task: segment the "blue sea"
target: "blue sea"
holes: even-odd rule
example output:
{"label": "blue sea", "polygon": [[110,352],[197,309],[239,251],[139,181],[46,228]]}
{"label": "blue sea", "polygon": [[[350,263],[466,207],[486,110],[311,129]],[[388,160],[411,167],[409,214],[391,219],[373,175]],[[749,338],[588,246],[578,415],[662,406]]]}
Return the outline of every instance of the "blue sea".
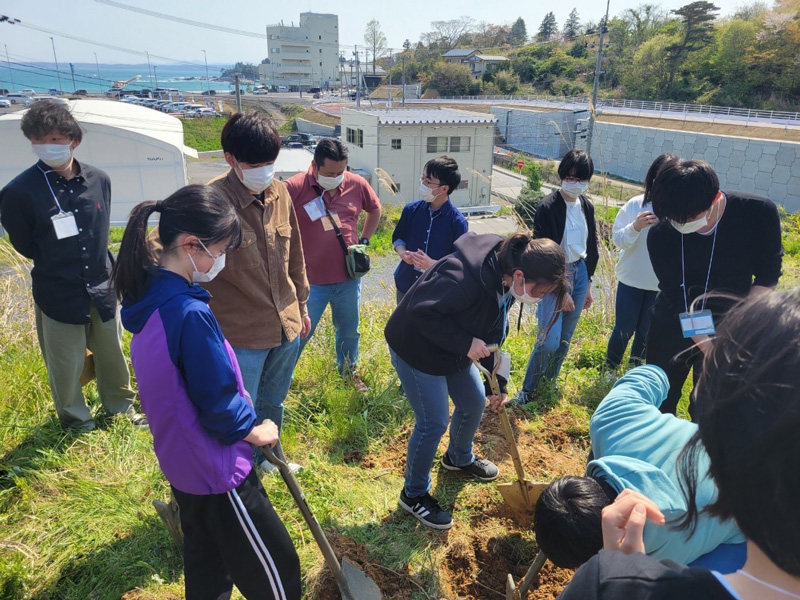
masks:
{"label": "blue sea", "polygon": [[46,94],[51,89],[61,89],[65,94],[77,90],[85,90],[90,93],[100,93],[108,91],[112,86],[113,82],[131,79],[138,75],[139,79],[128,84],[125,89],[133,92],[143,89],[168,88],[186,92],[198,93],[209,88],[225,94],[234,87],[232,82],[214,80],[228,65],[209,65],[207,70],[211,82],[207,83],[205,65],[185,64],[151,64],[149,71],[147,63],[134,65],[124,64],[65,63],[59,62],[59,68],[56,72],[55,63],[17,63],[12,60],[10,64],[0,57],[0,87],[13,91],[32,88],[35,92]]}

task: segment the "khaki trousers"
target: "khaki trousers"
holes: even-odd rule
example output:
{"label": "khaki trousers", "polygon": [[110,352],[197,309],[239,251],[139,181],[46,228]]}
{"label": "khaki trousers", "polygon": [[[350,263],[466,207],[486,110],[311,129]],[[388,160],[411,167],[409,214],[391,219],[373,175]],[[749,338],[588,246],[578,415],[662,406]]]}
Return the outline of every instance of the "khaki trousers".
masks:
{"label": "khaki trousers", "polygon": [[39,307],[35,305],[35,316],[38,339],[48,373],[49,382],[57,413],[63,425],[90,430],[94,428],[94,422],[83,395],[80,379],[87,347],[94,355],[98,393],[106,413],[110,415],[131,412],[135,394],[131,387],[130,374],[122,349],[122,328],[119,316],[119,307],[114,318],[104,323],[95,307],[91,307],[89,324],[68,324],[57,321],[44,314]]}

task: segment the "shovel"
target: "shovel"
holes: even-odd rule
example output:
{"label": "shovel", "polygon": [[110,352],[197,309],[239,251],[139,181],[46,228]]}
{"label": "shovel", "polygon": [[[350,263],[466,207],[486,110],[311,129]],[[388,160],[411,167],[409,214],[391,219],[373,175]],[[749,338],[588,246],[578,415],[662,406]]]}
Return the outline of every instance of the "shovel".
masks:
{"label": "shovel", "polygon": [[[517,482],[498,484],[498,489],[507,504],[516,512],[532,514],[538,499],[547,484],[543,483],[534,483],[526,480],[515,438],[504,406],[500,406],[497,411],[500,422],[513,462],[517,477]],[[499,349],[495,344],[488,347],[495,356],[493,371],[486,370],[477,360],[475,363],[479,370],[487,377],[493,394],[500,396],[500,389],[497,379],[497,373],[500,363]]]}
{"label": "shovel", "polygon": [[370,578],[356,565],[345,557],[340,565],[320,525],[311,510],[299,485],[286,461],[279,442],[274,449],[264,447],[260,448],[267,460],[276,467],[279,471],[324,557],[326,564],[331,571],[342,594],[343,600],[382,600],[382,594],[375,582]]}
{"label": "shovel", "polygon": [[506,593],[506,600],[522,600],[530,589],[536,578],[541,570],[547,559],[543,552],[539,551],[533,563],[526,574],[519,588],[516,588],[511,574],[507,574]]}

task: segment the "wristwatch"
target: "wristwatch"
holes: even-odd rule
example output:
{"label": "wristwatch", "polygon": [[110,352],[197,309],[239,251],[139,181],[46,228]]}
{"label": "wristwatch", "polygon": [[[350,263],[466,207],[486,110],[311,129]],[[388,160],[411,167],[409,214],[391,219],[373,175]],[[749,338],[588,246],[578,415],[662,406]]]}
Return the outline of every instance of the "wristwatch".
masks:
{"label": "wristwatch", "polygon": [[370,242],[368,238],[361,238],[359,241],[359,243],[368,247]]}

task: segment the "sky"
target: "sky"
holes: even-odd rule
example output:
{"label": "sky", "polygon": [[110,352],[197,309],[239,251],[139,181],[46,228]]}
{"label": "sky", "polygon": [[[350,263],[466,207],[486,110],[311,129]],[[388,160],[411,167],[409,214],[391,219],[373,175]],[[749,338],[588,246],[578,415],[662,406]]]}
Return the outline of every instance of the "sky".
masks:
{"label": "sky", "polygon": [[[92,0],[0,0],[0,13],[48,32],[0,22],[0,60],[5,60],[5,43],[12,61],[52,61],[53,51],[49,37],[53,35],[59,62],[94,62],[96,51],[99,63],[143,63],[145,50],[150,53],[152,62],[163,65],[170,59],[203,64],[205,48],[209,64],[222,65],[240,61],[258,63],[266,56],[266,40],[215,31],[144,15]],[[536,32],[546,12],[552,9],[561,27],[571,10],[576,8],[582,21],[598,21],[605,13],[605,3],[594,0],[573,0],[555,5],[544,2],[514,2],[490,0],[461,0],[457,3],[426,0],[404,0],[397,2],[382,0],[301,0],[294,2],[267,0],[238,0],[229,3],[218,0],[116,0],[126,5],[182,18],[255,33],[264,33],[266,25],[281,22],[298,24],[300,12],[308,11],[338,14],[341,43],[346,54],[352,52],[353,45],[363,45],[364,30],[369,19],[377,19],[386,35],[389,47],[400,48],[406,38],[416,43],[421,34],[431,29],[429,22],[467,16],[477,20],[508,25],[521,16],[525,20],[529,35]],[[614,15],[642,4],[642,0],[611,0],[610,14]],[[748,0],[714,0],[722,15],[731,14]],[[63,34],[90,41],[140,52],[136,54],[67,38]],[[686,4],[692,0],[661,0],[664,9],[673,9]]]}

